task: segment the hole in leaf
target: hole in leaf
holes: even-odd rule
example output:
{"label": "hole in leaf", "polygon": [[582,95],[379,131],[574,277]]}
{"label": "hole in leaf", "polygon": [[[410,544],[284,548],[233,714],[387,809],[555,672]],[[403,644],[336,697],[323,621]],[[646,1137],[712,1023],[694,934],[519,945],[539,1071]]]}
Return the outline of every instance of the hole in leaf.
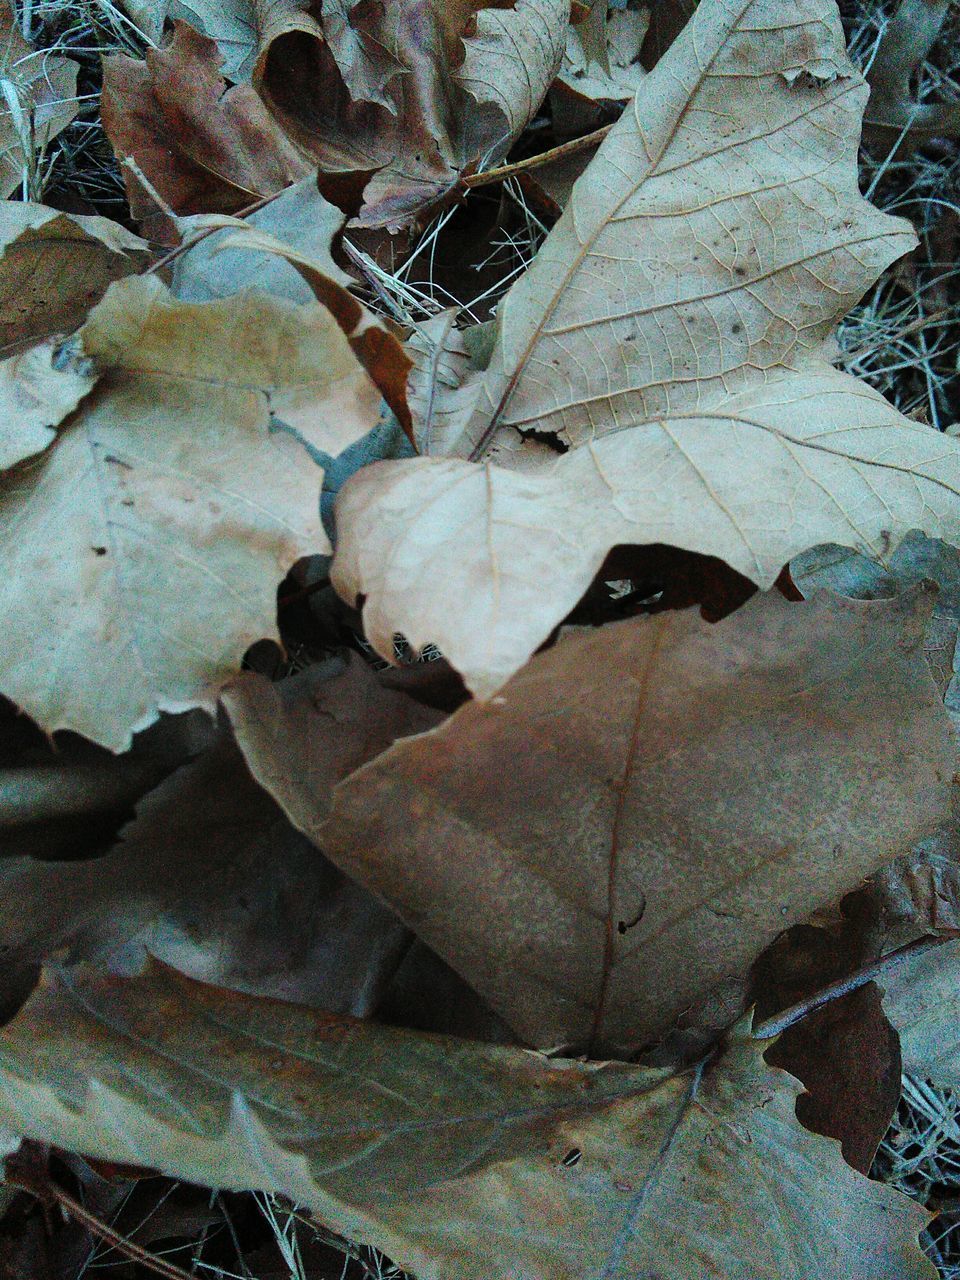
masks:
{"label": "hole in leaf", "polygon": [[561,1166],[569,1168],[577,1165],[580,1161],[582,1157],[582,1152],[579,1148],[573,1147],[564,1156],[561,1161]]}

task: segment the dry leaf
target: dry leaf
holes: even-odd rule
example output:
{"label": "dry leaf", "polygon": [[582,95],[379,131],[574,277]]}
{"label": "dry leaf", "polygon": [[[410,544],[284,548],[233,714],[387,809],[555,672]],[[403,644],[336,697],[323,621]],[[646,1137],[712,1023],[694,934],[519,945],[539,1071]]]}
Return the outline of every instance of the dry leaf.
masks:
{"label": "dry leaf", "polygon": [[661,614],[571,635],[535,659],[490,703],[468,703],[435,732],[400,743],[339,786],[330,820],[318,829],[298,809],[294,782],[271,787],[291,818],[345,870],[387,900],[527,1041],[540,1046],[588,1042],[607,1051],[637,1048],[668,1028],[683,1011],[729,979],[743,981],[750,965],[777,934],[853,887],[943,819],[955,755],[948,724],[939,708],[920,651],[926,606],[917,593],[894,602],[866,603],[819,597],[809,604],[790,604],[775,595],[757,597],[715,627],[690,612]]}
{"label": "dry leaf", "polygon": [[149,248],[145,241],[104,217],[68,215],[40,204],[7,201],[0,203],[0,346],[4,349],[77,328],[113,281],[145,267]]}
{"label": "dry leaf", "polygon": [[299,829],[311,833],[329,810],[333,787],[399,738],[426,731],[439,723],[443,716],[404,694],[384,687],[367,664],[354,654],[340,679],[324,680],[309,671],[296,679],[273,684],[261,677],[246,675],[228,685],[220,696],[252,774],[271,796],[283,795],[288,814]]}
{"label": "dry leaf", "polygon": [[127,746],[134,731],[152,722],[160,711],[214,705],[218,688],[234,673],[245,650],[257,639],[275,636],[276,586],[298,557],[328,549],[317,512],[321,474],[296,438],[334,454],[370,430],[379,417],[380,398],[328,311],[250,294],[208,304],[177,303],[153,276],[115,283],[78,335],[83,351],[101,372],[100,384],[37,466],[10,474],[0,498],[0,525],[7,570],[0,596],[6,625],[0,645],[0,688],[48,731],[69,727],[117,751]]}
{"label": "dry leaf", "polygon": [[960,1089],[960,941],[951,941],[913,958],[907,964],[884,979],[884,1009],[900,1036],[905,1071],[947,1089]]}
{"label": "dry leaf", "polygon": [[190,26],[215,41],[222,59],[222,72],[232,82],[249,80],[256,54],[256,15],[253,4],[245,0],[131,0],[125,0],[122,6],[151,44],[158,46],[162,43],[167,21],[188,17]]}
{"label": "dry leaf", "polygon": [[560,65],[569,8],[568,0],[464,0],[382,5],[362,0],[330,0],[319,12],[303,0],[274,0],[260,15],[261,50],[254,78],[269,105],[292,139],[333,178],[366,181],[359,223],[372,227],[401,227],[453,195],[462,171],[496,161],[533,116]]}
{"label": "dry leaf", "polygon": [[77,93],[78,63],[34,49],[23,37],[9,0],[5,0],[0,9],[0,88],[4,102],[0,112],[0,196],[6,198],[19,188],[24,195],[35,195],[37,152],[43,153],[51,140],[73,121],[79,108]]}
{"label": "dry leaf", "polygon": [[100,978],[87,971],[50,971],[23,1011],[0,1035],[0,1124],[90,1154],[158,1167],[186,1180],[280,1191],[384,1252],[423,1279],[579,1280],[600,1274],[613,1280],[668,1274],[679,1280],[781,1276],[809,1280],[839,1273],[854,1280],[932,1280],[936,1273],[916,1244],[929,1215],[897,1192],[867,1180],[843,1164],[836,1144],[803,1131],[792,1113],[798,1086],[761,1061],[764,1046],[741,1027],[723,1055],[700,1071],[670,1079],[644,1068],[546,1060],[535,1054],[385,1028],[202,986],[156,965],[139,979]]}
{"label": "dry leaf", "polygon": [[[691,23],[642,85],[575,189],[574,197],[527,272],[501,302],[496,350],[463,417],[459,453],[482,460],[418,459],[368,468],[347,484],[339,501],[335,585],[350,603],[363,596],[366,634],[385,658],[398,630],[416,647],[434,641],[478,696],[492,695],[523,663],[583,594],[612,545],[660,542],[721,557],[761,586],[769,586],[792,555],[818,542],[840,541],[871,552],[888,551],[913,526],[947,539],[960,540],[960,442],[906,419],[875,391],[826,363],[826,344],[838,320],[882,269],[916,243],[908,224],[869,207],[857,189],[856,149],[866,88],[848,60],[833,0],[802,0],[788,9],[771,1],[702,0]],[[552,437],[571,451],[557,459],[543,445]]]}
{"label": "dry leaf", "polygon": [[[118,157],[131,156],[164,200],[178,214],[236,211],[309,175],[314,168],[278,127],[255,90],[247,84],[228,87],[220,72],[220,57],[216,44],[181,21],[176,23],[171,41],[161,48],[148,50],[145,62],[118,54],[104,59],[103,125]],[[124,174],[133,215],[152,240],[169,241],[174,237],[167,217],[127,170]]]}
{"label": "dry leaf", "polygon": [[138,803],[136,818],[122,830],[120,843],[106,856],[77,862],[39,861],[29,858],[0,858],[0,947],[9,965],[39,964],[61,948],[69,948],[70,960],[85,959],[113,972],[137,972],[148,953],[201,980],[362,1016],[369,1015],[409,941],[409,934],[392,913],[335,869],[289,823],[263,790],[253,782],[235,745],[225,739],[179,770]]}
{"label": "dry leaf", "polygon": [[[898,1035],[883,1012],[880,988],[873,981],[822,1006],[783,1031],[767,1051],[765,1060],[799,1078],[807,1090],[797,1100],[797,1118],[811,1131],[839,1139],[846,1162],[868,1175],[880,1142],[888,1129],[901,1096],[901,1055]],[[832,983],[845,978],[876,957],[869,934],[854,920],[847,919],[831,929],[801,924],[781,935],[755,966],[751,994],[756,1001],[756,1017],[763,1020],[818,993]]]}
{"label": "dry leaf", "polygon": [[36,346],[0,362],[0,471],[8,469],[46,448],[56,434],[55,429],[76,407],[97,380],[87,361],[66,361],[62,365],[58,357],[58,343],[44,342]]}
{"label": "dry leaf", "polygon": [[[308,258],[325,278],[345,287],[353,282],[337,264],[331,254],[332,244],[344,224],[345,215],[321,196],[313,174],[284,190],[278,198],[246,217],[240,227],[231,225],[207,235],[173,262],[171,286],[173,293],[184,301],[209,301],[252,288],[299,303],[311,301],[315,293],[296,269],[278,252],[269,253],[226,247],[227,242],[238,243],[235,233],[243,227],[273,238],[293,254]],[[179,229],[184,243],[211,225],[209,215],[179,219]]]}
{"label": "dry leaf", "polygon": [[610,8],[608,0],[590,0],[586,14],[568,28],[563,62],[551,92],[551,111],[554,135],[560,141],[596,129],[601,122],[603,102],[622,103],[632,98],[645,70],[638,61],[651,18],[648,9]]}

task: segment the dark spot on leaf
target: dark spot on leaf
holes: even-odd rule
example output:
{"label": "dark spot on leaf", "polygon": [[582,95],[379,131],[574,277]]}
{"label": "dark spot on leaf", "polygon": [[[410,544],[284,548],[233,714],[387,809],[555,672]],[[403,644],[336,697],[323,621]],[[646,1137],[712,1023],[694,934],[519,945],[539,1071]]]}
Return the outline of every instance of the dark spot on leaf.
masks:
{"label": "dark spot on leaf", "polygon": [[133,468],[130,464],[111,454],[104,455],[104,461],[121,467],[127,470],[132,470]]}
{"label": "dark spot on leaf", "polygon": [[731,328],[731,332],[735,335],[741,333],[743,328],[742,324],[738,323],[734,323]]}
{"label": "dark spot on leaf", "polygon": [[741,278],[745,277],[746,273],[746,269],[742,266],[736,266],[734,269],[734,273],[737,277]]}
{"label": "dark spot on leaf", "polygon": [[107,555],[107,548],[104,546],[94,546],[91,548],[98,557]]}
{"label": "dark spot on leaf", "polygon": [[582,1157],[582,1151],[578,1148],[574,1147],[569,1150],[560,1161],[561,1166],[568,1168],[576,1166],[580,1161]]}

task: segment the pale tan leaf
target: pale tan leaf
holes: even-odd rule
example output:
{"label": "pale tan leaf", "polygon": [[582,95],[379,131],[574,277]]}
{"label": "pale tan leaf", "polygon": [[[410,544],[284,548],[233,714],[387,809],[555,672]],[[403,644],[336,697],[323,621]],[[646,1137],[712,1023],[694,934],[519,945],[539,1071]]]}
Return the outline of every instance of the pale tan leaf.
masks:
{"label": "pale tan leaf", "polygon": [[887,548],[916,526],[947,540],[960,541],[960,442],[904,418],[882,396],[839,371],[822,366],[818,373],[782,372],[759,387],[705,407],[603,435],[563,456],[528,470],[442,458],[383,463],[363,470],[346,484],[337,503],[338,542],[332,581],[346,600],[364,597],[363,618],[367,637],[386,658],[398,630],[416,647],[433,641],[458,669],[475,695],[488,698],[523,664],[583,595],[611,548],[619,544],[663,543],[717,556],[762,587],[773,584],[783,564],[812,544],[841,540],[865,550]]}
{"label": "pale tan leaf", "polygon": [[118,751],[161,711],[215,705],[217,689],[236,671],[244,651],[257,639],[275,636],[276,586],[298,557],[328,549],[317,512],[321,475],[293,434],[332,454],[369,431],[379,418],[380,398],[327,309],[248,294],[209,304],[177,303],[155,277],[139,277],[114,284],[79,335],[83,350],[101,372],[100,384],[37,466],[10,474],[0,498],[0,542],[8,569],[0,593],[6,626],[0,644],[0,688],[49,731],[66,726]]}
{"label": "pale tan leaf", "polygon": [[587,14],[568,28],[563,62],[550,95],[554,136],[560,141],[589,132],[598,126],[602,118],[601,108],[604,103],[624,102],[632,98],[645,72],[639,60],[650,19],[648,9],[611,9],[607,0],[591,0]]}
{"label": "pale tan leaf", "polygon": [[57,357],[57,343],[47,341],[0,362],[0,470],[4,470],[45,449],[55,435],[55,429],[94,385],[96,378],[88,362],[61,364]]}
{"label": "pale tan leaf", "polygon": [[534,659],[491,703],[468,703],[436,731],[402,742],[340,785],[320,842],[336,863],[383,897],[531,1043],[635,1048],[670,1027],[680,1013],[729,980],[742,980],[752,962],[780,931],[834,900],[943,820],[956,751],[922,658],[923,596],[915,593],[892,602],[866,603],[819,596],[811,603],[789,604],[777,595],[758,596],[715,627],[688,610],[573,633]]}
{"label": "pale tan leaf", "polygon": [[907,965],[884,980],[884,1009],[900,1036],[905,1070],[946,1089],[960,1089],[960,941],[951,941],[913,958]]}
{"label": "pale tan leaf", "polygon": [[[888,264],[916,243],[909,225],[868,206],[857,190],[856,152],[866,88],[847,57],[833,0],[803,0],[788,9],[774,0],[703,0],[687,28],[647,78],[577,184],[566,210],[532,264],[499,306],[497,344],[487,373],[467,386],[476,401],[461,441],[446,448],[469,461],[409,461],[361,473],[345,487],[338,511],[337,587],[348,599],[365,598],[365,621],[377,649],[387,657],[386,637],[402,631],[414,645],[434,641],[480,696],[490,696],[543,642],[583,592],[609,550],[619,543],[666,543],[720,557],[761,586],[769,586],[792,554],[822,541],[843,542],[867,552],[887,551],[913,526],[949,540],[960,540],[960,443],[908,421],[877,393],[827,364],[827,342],[838,320]],[[550,435],[571,451],[558,460],[544,455]]]}
{"label": "pale tan leaf", "polygon": [[149,247],[146,242],[105,217],[68,215],[40,204],[8,201],[0,203],[0,347],[4,348],[57,333],[67,333],[79,325],[113,281],[141,269],[148,261]]}
{"label": "pale tan leaf", "polygon": [[423,1280],[455,1275],[466,1280],[586,1280],[599,1275],[615,1280],[668,1274],[678,1280],[754,1280],[758,1275],[820,1280],[826,1273],[856,1280],[932,1280],[936,1273],[916,1244],[928,1214],[896,1192],[866,1179],[843,1164],[837,1144],[803,1131],[792,1112],[799,1085],[762,1062],[763,1045],[741,1027],[724,1053],[701,1071],[672,1079],[643,1068],[550,1060],[532,1054],[377,1026],[201,986],[156,965],[138,980],[101,978],[86,971],[51,971],[17,1018],[0,1035],[0,1126],[88,1153],[153,1166],[187,1180],[284,1192],[349,1237],[375,1244]]}

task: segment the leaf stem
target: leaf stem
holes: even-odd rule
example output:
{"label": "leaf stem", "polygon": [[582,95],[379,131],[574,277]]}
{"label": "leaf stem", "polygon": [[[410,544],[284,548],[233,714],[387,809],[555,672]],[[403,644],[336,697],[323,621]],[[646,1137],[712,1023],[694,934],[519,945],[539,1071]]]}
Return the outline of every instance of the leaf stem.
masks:
{"label": "leaf stem", "polygon": [[900,968],[904,963],[945,943],[960,938],[960,930],[944,930],[936,934],[922,936],[882,956],[845,977],[832,983],[810,996],[788,1007],[753,1027],[752,1034],[757,1040],[774,1037],[818,1009],[838,998],[857,990],[876,978]]}
{"label": "leaf stem", "polygon": [[[184,253],[193,248],[203,240],[224,228],[218,227],[210,227],[202,230],[193,237],[183,241],[145,269],[141,274],[146,275],[152,274],[166,267]],[[245,218],[267,206],[289,189],[285,187],[269,195],[260,198],[236,212],[233,216],[239,219]]]}
{"label": "leaf stem", "polygon": [[577,153],[603,141],[614,125],[608,124],[591,133],[559,145],[551,149],[520,161],[466,176],[462,180],[462,186],[468,190],[506,180],[516,175]]}
{"label": "leaf stem", "polygon": [[41,1182],[29,1176],[21,1176],[17,1173],[7,1179],[9,1185],[15,1186],[34,1196],[44,1204],[54,1200],[70,1216],[82,1224],[95,1236],[129,1258],[169,1280],[196,1280],[195,1276],[160,1257],[125,1237],[93,1214],[53,1181]]}

